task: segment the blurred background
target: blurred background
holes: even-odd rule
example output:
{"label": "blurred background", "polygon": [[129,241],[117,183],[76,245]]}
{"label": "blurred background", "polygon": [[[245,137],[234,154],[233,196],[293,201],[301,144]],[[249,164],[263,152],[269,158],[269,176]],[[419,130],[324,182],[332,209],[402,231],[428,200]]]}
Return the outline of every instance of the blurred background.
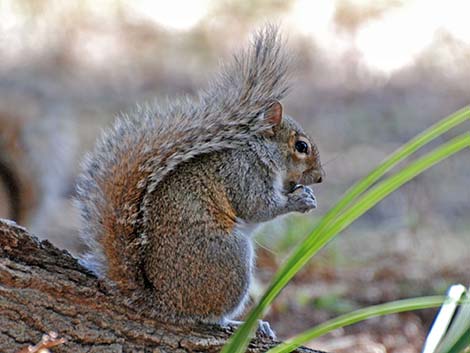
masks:
{"label": "blurred background", "polygon": [[[292,91],[284,103],[285,111],[303,124],[319,147],[327,176],[325,182],[315,188],[320,208],[305,216],[293,215],[273,222],[260,229],[257,239],[259,246],[257,281],[252,294],[256,299],[286,255],[351,184],[366,174],[388,154],[410,138],[441,118],[470,103],[470,5],[463,1],[338,0],[334,1],[286,0],[217,1],[103,0],[99,1],[19,0],[0,0],[0,217],[16,219],[40,237],[74,253],[81,250],[77,236],[78,216],[73,206],[74,185],[81,158],[90,149],[101,128],[110,124],[118,113],[130,110],[136,102],[148,102],[158,98],[192,94],[205,87],[220,63],[249,42],[250,34],[267,22],[279,24],[294,58]],[[334,316],[361,307],[393,299],[444,292],[449,283],[459,282],[468,285],[470,210],[470,155],[467,150],[428,171],[386,199],[331,243],[301,272],[275,303],[267,318],[282,339]],[[418,352],[435,312],[431,310],[377,319],[335,332],[310,344],[315,348],[338,352]],[[434,145],[462,132],[461,128],[448,134]]]}

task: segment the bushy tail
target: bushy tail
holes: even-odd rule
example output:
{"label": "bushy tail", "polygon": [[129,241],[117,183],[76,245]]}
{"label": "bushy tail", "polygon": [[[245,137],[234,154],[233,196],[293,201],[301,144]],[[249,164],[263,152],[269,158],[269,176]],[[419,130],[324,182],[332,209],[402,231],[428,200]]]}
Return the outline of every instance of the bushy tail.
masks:
{"label": "bushy tail", "polygon": [[138,285],[141,280],[138,267],[140,250],[145,242],[145,233],[139,233],[141,212],[146,203],[146,195],[155,190],[166,175],[181,163],[203,154],[244,145],[256,135],[271,127],[262,114],[273,102],[283,98],[288,88],[288,56],[284,50],[282,41],[275,27],[268,26],[255,35],[253,45],[247,50],[234,58],[231,64],[224,66],[216,78],[195,99],[183,98],[175,101],[165,107],[149,107],[139,108],[130,115],[119,118],[113,128],[104,133],[93,151],[86,159],[78,187],[78,203],[81,209],[83,224],[82,233],[91,251],[83,259],[98,275],[106,272],[109,278],[119,281],[126,273],[129,278],[119,284],[129,288]]}

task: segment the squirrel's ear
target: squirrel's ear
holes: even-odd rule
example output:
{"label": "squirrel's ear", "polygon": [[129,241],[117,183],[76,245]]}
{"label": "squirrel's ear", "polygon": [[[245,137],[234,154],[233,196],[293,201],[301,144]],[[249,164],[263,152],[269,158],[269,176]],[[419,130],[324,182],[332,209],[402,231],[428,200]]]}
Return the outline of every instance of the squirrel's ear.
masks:
{"label": "squirrel's ear", "polygon": [[275,133],[276,128],[282,123],[283,108],[280,102],[279,101],[275,101],[264,113],[264,119],[272,125],[272,128],[266,131],[266,136],[273,136]]}

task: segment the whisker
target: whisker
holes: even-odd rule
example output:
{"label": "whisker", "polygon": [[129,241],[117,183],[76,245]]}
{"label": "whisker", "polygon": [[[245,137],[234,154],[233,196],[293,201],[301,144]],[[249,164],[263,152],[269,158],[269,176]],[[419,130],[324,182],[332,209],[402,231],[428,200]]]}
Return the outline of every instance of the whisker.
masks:
{"label": "whisker", "polygon": [[326,162],[322,163],[322,165],[323,167],[332,162],[337,160],[338,158],[343,157],[344,157],[344,154],[341,154],[339,153],[337,154],[333,157],[327,160]]}

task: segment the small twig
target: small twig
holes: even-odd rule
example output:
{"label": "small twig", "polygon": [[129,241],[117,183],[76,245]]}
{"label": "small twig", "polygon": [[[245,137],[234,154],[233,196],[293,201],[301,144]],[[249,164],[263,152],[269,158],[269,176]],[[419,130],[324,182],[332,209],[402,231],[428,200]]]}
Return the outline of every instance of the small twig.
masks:
{"label": "small twig", "polygon": [[18,353],[48,353],[50,352],[48,348],[51,348],[58,345],[63,344],[66,342],[66,338],[58,338],[58,334],[52,331],[47,334],[43,335],[41,341],[37,344],[33,346],[29,346],[24,348],[17,352]]}

